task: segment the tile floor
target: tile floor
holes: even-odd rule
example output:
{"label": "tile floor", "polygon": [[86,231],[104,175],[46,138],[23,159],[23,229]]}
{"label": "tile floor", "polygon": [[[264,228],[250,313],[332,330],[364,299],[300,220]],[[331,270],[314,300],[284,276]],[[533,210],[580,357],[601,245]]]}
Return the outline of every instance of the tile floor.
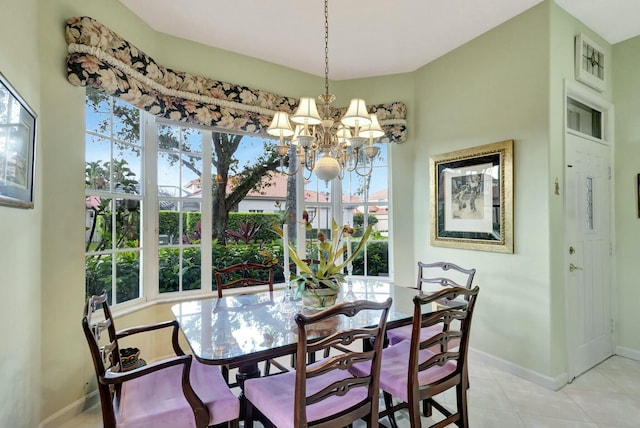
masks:
{"label": "tile floor", "polygon": [[[552,391],[489,366],[470,358],[470,388],[468,393],[470,422],[470,428],[611,428],[640,427],[640,362],[614,356],[605,361],[558,391]],[[99,406],[96,406],[58,428],[98,428],[102,426]],[[408,421],[400,415],[398,419],[400,427],[409,427]],[[444,397],[444,402],[455,403],[455,395],[449,394]],[[427,426],[430,421],[423,417],[423,426]],[[354,424],[354,428],[362,428],[364,423]],[[387,420],[381,421],[387,425]]]}

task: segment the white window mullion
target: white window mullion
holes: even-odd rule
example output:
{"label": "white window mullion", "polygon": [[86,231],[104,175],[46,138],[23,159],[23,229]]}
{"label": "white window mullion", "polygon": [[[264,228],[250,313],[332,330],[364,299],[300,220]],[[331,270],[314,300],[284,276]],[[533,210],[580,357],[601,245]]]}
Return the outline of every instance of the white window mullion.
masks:
{"label": "white window mullion", "polygon": [[211,132],[202,132],[202,147],[203,151],[202,155],[203,159],[202,174],[201,180],[202,186],[201,217],[201,229],[202,233],[201,246],[201,267],[202,291],[213,291],[212,279],[212,240],[204,237],[210,238],[212,234],[212,179],[213,175],[212,170],[212,147]]}
{"label": "white window mullion", "polygon": [[142,260],[143,266],[142,276],[143,280],[143,293],[147,300],[152,300],[158,296],[159,266],[158,260],[159,248],[159,214],[157,165],[158,147],[158,139],[157,124],[154,116],[141,112],[144,125],[143,131],[144,165],[144,194],[143,217],[143,256]]}

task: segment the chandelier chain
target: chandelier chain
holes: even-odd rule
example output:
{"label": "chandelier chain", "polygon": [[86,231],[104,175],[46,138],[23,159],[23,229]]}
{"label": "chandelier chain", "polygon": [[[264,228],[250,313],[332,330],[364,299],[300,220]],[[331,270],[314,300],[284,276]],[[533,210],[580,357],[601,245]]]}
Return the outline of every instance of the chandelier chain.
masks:
{"label": "chandelier chain", "polygon": [[328,46],[329,36],[328,10],[328,0],[325,0],[324,5],[325,29],[325,88],[325,94],[329,95],[329,81],[328,77],[329,73],[329,50]]}
{"label": "chandelier chain", "polygon": [[[315,172],[317,178],[327,183],[335,178],[343,179],[345,172],[354,172],[361,177],[368,177],[372,173],[374,160],[380,149],[373,145],[375,139],[380,138],[384,133],[379,124],[375,114],[370,115],[367,110],[365,100],[358,98],[353,98],[340,121],[333,117],[330,105],[337,98],[329,92],[329,21],[328,0],[324,0],[325,56],[325,93],[319,95],[322,114],[318,111],[314,98],[302,97],[296,110],[291,119],[296,125],[296,130],[291,126],[288,114],[281,111],[276,113],[267,131],[269,135],[280,136],[280,144],[275,147],[280,160],[280,172],[290,176],[295,175],[301,168],[310,174],[303,173],[306,180],[311,178],[311,173]],[[289,171],[285,171],[285,159],[294,155],[298,162],[294,172],[289,164]],[[291,143],[287,146],[283,140],[291,136]]]}

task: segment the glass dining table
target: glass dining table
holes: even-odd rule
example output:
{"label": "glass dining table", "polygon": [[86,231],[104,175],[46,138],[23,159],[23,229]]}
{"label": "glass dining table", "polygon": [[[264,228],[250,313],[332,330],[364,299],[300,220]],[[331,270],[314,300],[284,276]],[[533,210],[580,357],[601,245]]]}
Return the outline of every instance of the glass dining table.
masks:
{"label": "glass dining table", "polygon": [[[291,305],[285,302],[285,290],[277,289],[272,292],[266,291],[181,302],[172,306],[172,311],[180,326],[196,359],[205,364],[224,365],[238,368],[237,378],[240,385],[247,378],[260,376],[258,362],[293,354],[296,350],[297,332],[294,316],[299,312],[306,313],[310,311],[294,300]],[[413,315],[413,297],[420,292],[414,288],[399,286],[377,279],[354,278],[348,288],[346,284],[337,301],[343,301],[350,289],[353,293],[348,299],[363,299],[381,302],[392,296],[393,303],[389,313],[387,325],[388,329],[411,323]],[[351,319],[341,320],[336,319],[317,326],[314,334],[319,337],[343,328],[371,326],[377,323],[370,315],[362,314]],[[436,311],[439,305],[453,306],[464,305],[464,300],[434,303],[427,310]]]}

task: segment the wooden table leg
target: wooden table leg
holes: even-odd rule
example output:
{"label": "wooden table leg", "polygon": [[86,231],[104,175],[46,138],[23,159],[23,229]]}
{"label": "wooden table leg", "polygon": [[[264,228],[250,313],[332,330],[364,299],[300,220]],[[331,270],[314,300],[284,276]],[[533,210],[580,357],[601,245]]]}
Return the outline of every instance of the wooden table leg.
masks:
{"label": "wooden table leg", "polygon": [[239,397],[240,401],[240,419],[245,422],[246,410],[246,398],[244,395],[244,381],[248,379],[261,377],[261,374],[257,363],[253,363],[251,364],[239,366],[236,375],[236,380],[241,390]]}

